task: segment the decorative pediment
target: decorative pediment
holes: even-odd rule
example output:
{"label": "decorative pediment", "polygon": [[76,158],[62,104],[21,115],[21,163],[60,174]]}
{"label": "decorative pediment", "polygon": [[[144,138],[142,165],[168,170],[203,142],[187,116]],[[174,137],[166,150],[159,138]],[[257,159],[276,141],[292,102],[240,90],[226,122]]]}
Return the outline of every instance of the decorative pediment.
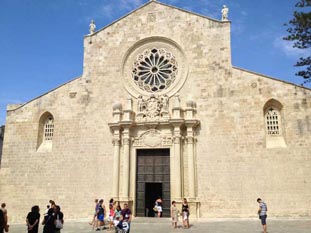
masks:
{"label": "decorative pediment", "polygon": [[173,139],[171,135],[162,135],[159,130],[154,129],[150,129],[139,136],[134,138],[134,146],[139,147],[153,147],[151,148],[158,147],[168,146],[172,145],[172,139]]}

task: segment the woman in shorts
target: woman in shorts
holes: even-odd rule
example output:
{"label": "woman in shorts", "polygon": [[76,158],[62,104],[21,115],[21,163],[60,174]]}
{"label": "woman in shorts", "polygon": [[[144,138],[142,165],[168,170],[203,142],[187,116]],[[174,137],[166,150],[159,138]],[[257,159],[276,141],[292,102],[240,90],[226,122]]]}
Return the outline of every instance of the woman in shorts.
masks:
{"label": "woman in shorts", "polygon": [[183,228],[189,228],[189,214],[190,216],[189,206],[186,198],[184,198],[182,206],[182,212],[183,224]]}

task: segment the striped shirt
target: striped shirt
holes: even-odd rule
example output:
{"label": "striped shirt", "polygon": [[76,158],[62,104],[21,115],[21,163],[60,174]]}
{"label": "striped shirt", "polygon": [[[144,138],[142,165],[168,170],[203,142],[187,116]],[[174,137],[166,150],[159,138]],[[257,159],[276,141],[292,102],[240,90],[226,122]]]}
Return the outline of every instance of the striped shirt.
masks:
{"label": "striped shirt", "polygon": [[259,214],[261,216],[267,215],[267,205],[263,202],[261,202],[260,205],[261,210]]}

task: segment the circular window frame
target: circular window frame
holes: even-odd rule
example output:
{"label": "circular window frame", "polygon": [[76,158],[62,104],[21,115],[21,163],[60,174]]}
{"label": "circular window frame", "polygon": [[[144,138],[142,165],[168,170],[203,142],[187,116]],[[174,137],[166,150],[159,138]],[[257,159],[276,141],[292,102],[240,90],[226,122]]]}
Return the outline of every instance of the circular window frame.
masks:
{"label": "circular window frame", "polygon": [[142,90],[147,92],[153,94],[161,93],[167,89],[175,82],[178,71],[178,64],[174,55],[170,52],[169,52],[164,48],[155,48],[146,49],[143,53],[139,55],[133,65],[132,74],[132,78],[134,79],[134,83]]}
{"label": "circular window frame", "polygon": [[[147,96],[152,94],[157,95],[162,95],[166,94],[170,97],[172,96],[180,90],[184,84],[188,75],[188,67],[186,57],[181,47],[175,42],[169,39],[161,37],[150,37],[139,41],[136,43],[128,50],[123,59],[122,64],[122,82],[126,90],[133,96],[137,98],[140,95]],[[178,69],[176,73],[173,81],[170,86],[162,90],[158,91],[148,91],[144,90],[138,86],[133,77],[133,71],[134,63],[137,62],[139,56],[143,54],[146,51],[150,51],[155,48],[158,49],[165,49],[169,53],[171,53],[178,64]]]}

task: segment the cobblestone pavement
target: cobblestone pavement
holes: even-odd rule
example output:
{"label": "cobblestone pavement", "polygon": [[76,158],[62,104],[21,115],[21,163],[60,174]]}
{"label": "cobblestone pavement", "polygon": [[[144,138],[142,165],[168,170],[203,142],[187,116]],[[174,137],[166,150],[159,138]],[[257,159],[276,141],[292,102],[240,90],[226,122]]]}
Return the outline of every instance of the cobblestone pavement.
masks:
{"label": "cobblestone pavement", "polygon": [[[132,223],[131,229],[131,233],[177,233],[186,232],[193,233],[191,232],[214,233],[261,233],[262,230],[259,219],[205,219],[193,220],[190,223],[190,229],[181,229],[181,223],[179,222],[179,229],[172,229],[170,223],[170,219],[166,218],[159,219],[155,218],[135,218]],[[311,219],[268,219],[268,233],[311,233]],[[85,233],[94,232],[86,221],[67,221],[64,226],[62,233]],[[26,233],[26,226],[21,224],[15,224],[10,226],[10,233]],[[102,230],[101,232],[113,232],[115,231]],[[38,232],[42,233],[42,226],[41,225]]]}

